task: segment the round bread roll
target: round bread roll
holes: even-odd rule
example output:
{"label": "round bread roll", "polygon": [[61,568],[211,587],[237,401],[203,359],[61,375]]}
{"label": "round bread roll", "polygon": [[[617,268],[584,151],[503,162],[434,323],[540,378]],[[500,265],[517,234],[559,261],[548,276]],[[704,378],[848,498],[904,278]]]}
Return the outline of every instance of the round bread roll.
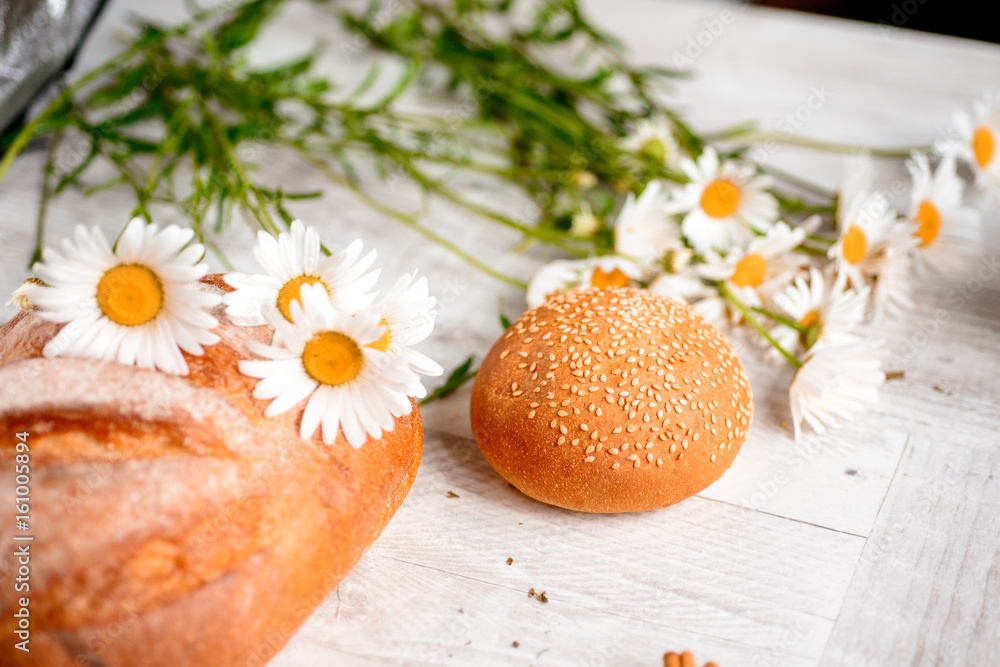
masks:
{"label": "round bread roll", "polygon": [[643,290],[629,288],[588,288],[571,291],[525,313],[495,344],[477,374],[472,394],[471,417],[473,433],[486,459],[503,477],[528,496],[559,507],[597,513],[641,511],[671,505],[707,487],[729,467],[745,439],[752,415],[752,393],[740,361],[721,333],[689,305]]}
{"label": "round bread roll", "polygon": [[[91,359],[43,358],[40,351],[61,326],[23,311],[0,329],[0,461],[9,474],[0,475],[0,495],[12,501],[0,504],[0,541],[9,546],[0,557],[0,627],[6,639],[0,647],[2,665],[141,667],[216,667],[265,665],[357,562],[385,526],[412,486],[423,448],[419,410],[397,419],[393,430],[355,450],[340,436],[332,446],[323,444],[320,434],[303,441],[298,427],[304,404],[272,419],[263,415],[268,402],[251,397],[256,380],[238,372],[237,360],[251,358],[244,341],[270,342],[271,328],[232,326],[221,306],[214,309],[220,341],[199,357],[186,356],[191,373],[183,377]],[[15,532],[15,433],[30,432],[30,532]],[[30,598],[30,653],[15,649],[19,596]],[[22,544],[30,547],[30,591],[15,592],[18,560],[10,554]],[[202,290],[226,290],[224,282],[210,275]],[[31,534],[33,541],[14,541],[14,535]]]}

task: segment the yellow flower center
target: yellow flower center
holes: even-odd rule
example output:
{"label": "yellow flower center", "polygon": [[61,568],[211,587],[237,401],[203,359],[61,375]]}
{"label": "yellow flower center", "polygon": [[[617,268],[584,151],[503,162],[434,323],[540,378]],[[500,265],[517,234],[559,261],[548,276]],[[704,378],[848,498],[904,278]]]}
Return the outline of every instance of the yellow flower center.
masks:
{"label": "yellow flower center", "polygon": [[798,325],[806,330],[800,336],[800,341],[804,348],[809,349],[815,344],[822,332],[823,327],[820,313],[814,309],[809,311],[799,320]]}
{"label": "yellow flower center", "polygon": [[661,139],[654,138],[646,141],[642,146],[640,150],[641,154],[656,163],[663,163],[666,157],[666,147]]}
{"label": "yellow flower center", "polygon": [[798,323],[800,327],[807,329],[816,325],[820,320],[820,313],[814,309],[809,311],[800,319]]}
{"label": "yellow flower center", "polygon": [[852,265],[856,265],[864,259],[867,253],[867,238],[864,232],[857,225],[851,224],[842,239],[842,253],[845,260]]}
{"label": "yellow flower center", "polygon": [[996,147],[995,136],[991,129],[982,124],[975,129],[972,140],[972,147],[975,159],[980,168],[986,168],[991,162],[994,156]]}
{"label": "yellow flower center", "polygon": [[754,253],[741,258],[737,263],[734,272],[730,278],[730,282],[739,287],[750,287],[755,288],[762,284],[765,278],[767,265],[766,261],[760,254]]}
{"label": "yellow flower center", "polygon": [[319,278],[303,275],[294,278],[286,282],[279,291],[276,304],[280,312],[288,321],[292,321],[290,314],[290,306],[293,300],[298,301],[302,285],[319,283],[326,287]]}
{"label": "yellow flower center", "polygon": [[351,381],[360,373],[363,363],[363,354],[357,343],[351,338],[343,333],[332,331],[325,331],[317,334],[306,343],[302,355],[303,364],[307,373],[318,382],[328,385],[337,386]]}
{"label": "yellow flower center", "polygon": [[591,285],[598,288],[617,287],[623,287],[628,286],[630,280],[628,276],[617,267],[608,272],[603,271],[600,267],[596,267],[593,271],[591,279]]}
{"label": "yellow flower center", "polygon": [[135,326],[144,324],[155,318],[162,308],[164,299],[163,287],[157,275],[147,267],[139,264],[121,264],[110,269],[101,277],[97,287],[97,301],[102,313],[115,323],[124,326]]}
{"label": "yellow flower center", "polygon": [[729,180],[720,179],[711,182],[705,187],[700,200],[701,207],[706,214],[713,218],[724,218],[733,215],[739,207],[740,199],[740,192],[738,187]]}
{"label": "yellow flower center", "polygon": [[380,338],[366,345],[367,347],[382,351],[388,351],[391,341],[391,333],[389,328],[385,319],[384,318],[380,320],[380,325],[385,327],[385,332]]}
{"label": "yellow flower center", "polygon": [[919,247],[925,247],[934,243],[940,232],[941,226],[941,218],[939,210],[933,203],[928,200],[924,200],[920,204],[914,221],[918,224],[914,235],[920,239]]}

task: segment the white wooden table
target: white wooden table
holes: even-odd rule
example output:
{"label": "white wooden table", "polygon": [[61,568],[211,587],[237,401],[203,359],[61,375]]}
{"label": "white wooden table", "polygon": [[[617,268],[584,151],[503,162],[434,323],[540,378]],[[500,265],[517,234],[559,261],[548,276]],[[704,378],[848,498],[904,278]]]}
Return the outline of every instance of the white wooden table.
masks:
{"label": "white wooden table", "polygon": [[[885,384],[881,404],[861,420],[824,437],[793,443],[785,394],[791,371],[765,362],[753,347],[737,339],[757,397],[755,420],[743,452],[720,482],[678,506],[632,516],[577,515],[526,499],[493,472],[478,452],[468,424],[469,387],[425,410],[425,459],[411,494],[377,544],[271,663],[278,667],[337,665],[658,665],[665,650],[693,649],[699,661],[735,666],[910,666],[991,665],[1000,663],[1000,266],[1000,214],[986,216],[981,279],[957,286],[931,279],[919,281],[916,313],[882,331],[893,354],[890,370],[905,370],[905,378]],[[678,0],[593,0],[586,8],[606,29],[625,38],[638,61],[669,64],[726,8],[735,18],[693,62],[697,77],[678,86],[677,103],[698,128],[709,129],[756,117],[767,130],[805,103],[814,87],[829,91],[829,98],[802,123],[801,133],[824,138],[884,145],[926,144],[947,125],[953,111],[1000,81],[1000,47],[773,10]],[[329,195],[295,209],[333,241],[359,236],[377,247],[386,277],[419,266],[440,298],[440,325],[425,349],[449,369],[471,352],[482,357],[501,331],[497,315],[500,297],[512,318],[524,307],[522,295],[470,269],[456,258],[365,209],[289,157],[269,155],[262,176],[303,188],[328,187]],[[0,192],[0,293],[6,294],[22,280],[32,238],[42,160],[38,151],[22,156]],[[444,205],[435,206],[431,224],[506,271],[527,276],[545,257],[541,253],[497,253],[517,240]],[[78,221],[119,230],[131,205],[125,193],[109,192],[89,201],[71,192],[52,203],[50,239],[60,238]],[[180,1],[154,9],[122,0],[112,3],[82,57],[86,67],[114,49],[111,33],[129,10],[180,17]],[[305,35],[318,33],[311,10],[295,5],[271,29],[263,59],[303,48]],[[826,185],[836,183],[841,159],[784,147],[772,155],[773,163]],[[251,234],[238,227],[224,239],[241,268],[250,269]],[[345,64],[335,44],[326,63],[343,80],[361,77],[364,63]],[[461,180],[462,191],[495,203],[511,202],[474,178]],[[900,164],[883,164],[884,185],[904,176]],[[547,592],[547,605],[527,596],[529,588]]]}

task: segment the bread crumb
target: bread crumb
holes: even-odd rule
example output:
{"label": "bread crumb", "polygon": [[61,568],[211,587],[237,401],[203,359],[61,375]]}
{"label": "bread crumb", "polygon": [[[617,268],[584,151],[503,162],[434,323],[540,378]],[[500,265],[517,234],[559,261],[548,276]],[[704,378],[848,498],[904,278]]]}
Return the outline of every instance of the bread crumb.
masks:
{"label": "bread crumb", "polygon": [[460,497],[459,495],[454,492],[450,490],[447,493],[446,497],[451,498],[456,498]]}
{"label": "bread crumb", "polygon": [[542,591],[541,593],[536,593],[533,587],[529,589],[528,596],[529,598],[533,597],[538,599],[541,603],[548,603],[549,601],[546,594],[546,591]]}

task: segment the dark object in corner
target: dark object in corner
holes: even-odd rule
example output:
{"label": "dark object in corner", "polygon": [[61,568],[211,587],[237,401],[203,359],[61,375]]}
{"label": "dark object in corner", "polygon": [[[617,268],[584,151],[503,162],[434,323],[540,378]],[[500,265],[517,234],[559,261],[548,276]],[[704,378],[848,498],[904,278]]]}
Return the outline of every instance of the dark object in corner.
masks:
{"label": "dark object in corner", "polygon": [[[8,135],[22,123],[27,109],[35,97],[51,82],[71,67],[79,47],[104,5],[105,0],[0,0],[0,135]],[[0,143],[0,155],[4,147]]]}
{"label": "dark object in corner", "polygon": [[887,38],[891,36],[894,28],[904,28],[1000,43],[1000,22],[983,19],[989,5],[969,0],[953,0],[943,3],[926,0],[758,0],[757,4],[779,7],[829,15],[880,24]]}

